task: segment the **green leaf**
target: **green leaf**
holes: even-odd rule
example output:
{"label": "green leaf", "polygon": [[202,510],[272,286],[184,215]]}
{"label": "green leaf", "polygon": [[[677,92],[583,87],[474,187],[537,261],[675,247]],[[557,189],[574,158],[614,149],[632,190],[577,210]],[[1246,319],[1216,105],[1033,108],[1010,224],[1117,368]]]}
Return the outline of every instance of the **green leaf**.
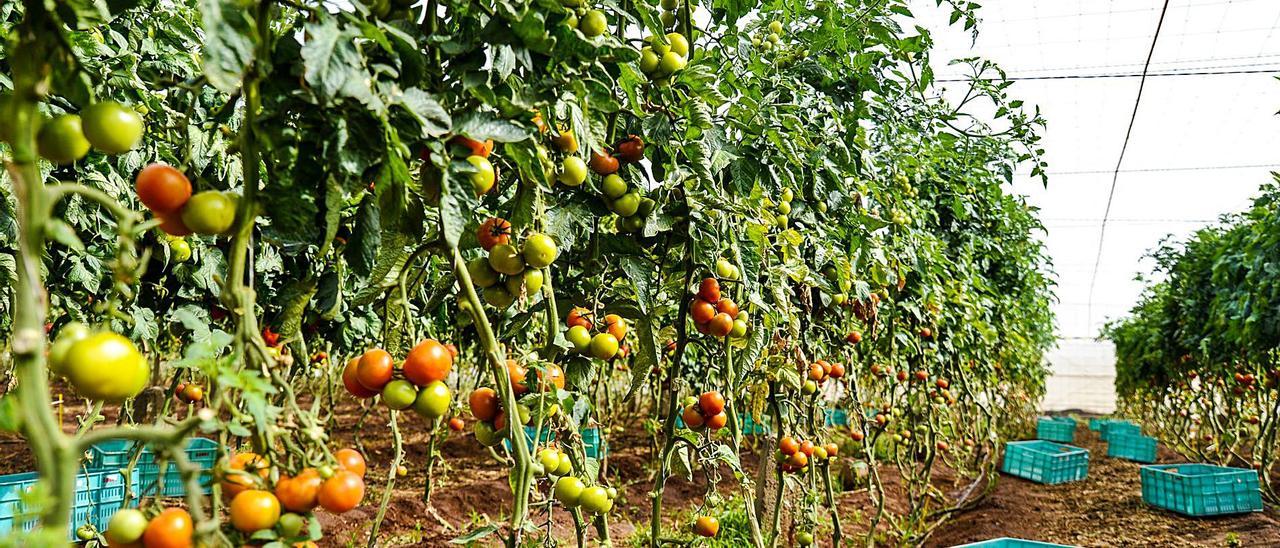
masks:
{"label": "green leaf", "polygon": [[211,84],[227,94],[237,91],[252,62],[256,41],[256,25],[251,15],[250,5],[240,0],[199,0],[204,32],[203,64],[206,76]]}
{"label": "green leaf", "polygon": [[489,524],[477,528],[470,531],[465,534],[450,540],[450,544],[462,545],[474,543],[498,531],[500,526],[494,524]]}
{"label": "green leaf", "polygon": [[304,42],[301,51],[305,69],[304,79],[314,93],[325,103],[341,95],[365,101],[371,97],[370,80],[363,66],[363,59],[354,43],[357,35],[354,31],[339,27],[334,19],[326,17],[317,22],[308,23],[305,28],[308,39]]}

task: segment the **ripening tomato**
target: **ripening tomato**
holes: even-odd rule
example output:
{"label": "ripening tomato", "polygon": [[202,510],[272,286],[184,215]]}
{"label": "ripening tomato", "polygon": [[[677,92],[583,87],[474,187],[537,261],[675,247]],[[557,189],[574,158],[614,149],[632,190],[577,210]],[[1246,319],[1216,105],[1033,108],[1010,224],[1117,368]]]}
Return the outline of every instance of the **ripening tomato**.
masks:
{"label": "ripening tomato", "polygon": [[826,443],[823,447],[827,454],[829,458],[834,458],[837,456],[839,448],[837,444],[833,443]]}
{"label": "ripening tomato", "polygon": [[309,512],[318,505],[318,494],[323,480],[315,468],[305,468],[294,477],[282,476],[277,482],[275,488],[275,494],[281,505],[289,511],[302,513]]}
{"label": "ripening tomato", "polygon": [[344,448],[334,453],[334,456],[340,468],[351,472],[362,478],[363,478],[366,472],[366,462],[363,456],[357,450],[350,448]]}
{"label": "ripening tomato", "polygon": [[727,414],[721,411],[720,413],[707,417],[705,423],[707,427],[713,430],[718,430],[727,425]]}
{"label": "ripening tomato", "polygon": [[185,400],[189,402],[198,402],[203,400],[203,389],[198,385],[194,384],[190,384],[185,386],[182,392]]}
{"label": "ripening tomato", "polygon": [[501,405],[496,393],[493,389],[486,387],[483,387],[473,390],[469,397],[469,405],[473,415],[480,421],[490,422],[496,417],[500,410]]}
{"label": "ripening tomato", "polygon": [[723,337],[727,335],[732,331],[734,319],[728,314],[722,312],[715,315],[707,324],[707,329],[709,334],[716,337]]}
{"label": "ripening tomato", "polygon": [[147,166],[139,172],[135,180],[135,189],[140,200],[144,205],[157,214],[170,214],[179,211],[192,196],[192,186],[189,180],[181,171],[165,163],[154,163]]}
{"label": "ripening tomato", "polygon": [[232,501],[229,510],[231,524],[237,529],[246,533],[250,533],[274,527],[279,520],[281,511],[280,502],[273,493],[263,490],[247,490],[237,495]]}
{"label": "ripening tomato", "polygon": [[256,483],[252,476],[256,474],[259,478],[266,479],[270,472],[269,460],[253,452],[243,452],[232,455],[223,468],[222,482],[221,484],[223,496],[230,500],[242,492],[254,487]]}
{"label": "ripening tomato", "polygon": [[481,246],[485,251],[489,251],[496,245],[510,243],[511,225],[507,220],[496,217],[492,217],[481,223],[477,230],[477,239]]}
{"label": "ripening tomato", "polygon": [[115,101],[101,101],[86,107],[81,113],[83,134],[92,146],[107,154],[120,154],[131,150],[136,146],[144,131],[143,120],[137,112]]}
{"label": "ripening tomato", "polygon": [[707,324],[716,314],[716,310],[714,306],[708,302],[700,298],[695,297],[690,308],[690,314],[695,323],[699,325]]}
{"label": "ripening tomato", "polygon": [[617,354],[619,347],[619,340],[610,333],[597,333],[592,339],[589,348],[591,355],[598,359],[605,360],[611,359]]}
{"label": "ripening tomato", "polygon": [[589,165],[592,171],[599,175],[604,176],[612,174],[617,172],[619,168],[619,161],[607,151],[597,151],[591,153]]}
{"label": "ripening tomato", "polygon": [[587,164],[579,156],[568,156],[563,161],[560,168],[556,179],[567,186],[574,187],[582,185],[586,180],[588,172]]}
{"label": "ripening tomato", "polygon": [[392,378],[394,366],[394,361],[391,355],[384,350],[376,348],[367,351],[360,357],[356,372],[356,380],[364,387],[371,390],[380,391]]}
{"label": "ripening tomato", "polygon": [[808,380],[818,381],[822,380],[826,375],[825,371],[821,364],[816,362],[810,364],[808,371]]}
{"label": "ripening tomato", "polygon": [[642,139],[635,135],[630,135],[625,139],[614,146],[615,151],[614,155],[619,161],[630,163],[635,163],[643,160],[644,144]]}
{"label": "ripening tomato", "polygon": [[832,378],[838,379],[843,377],[845,373],[845,366],[840,363],[832,363],[829,375]]}
{"label": "ripening tomato", "polygon": [[455,144],[464,147],[468,150],[470,156],[479,156],[484,158],[488,158],[494,149],[494,142],[491,138],[483,142],[461,135],[457,135],[449,140],[449,144]]}
{"label": "ripening tomato", "polygon": [[90,399],[111,402],[117,402],[137,395],[148,383],[151,369],[145,359],[130,340],[120,335],[107,331],[102,331],[74,342],[66,352],[63,369],[67,377],[78,393]]}
{"label": "ripening tomato", "polygon": [[215,190],[206,190],[192,196],[181,209],[181,220],[184,225],[196,233],[208,235],[218,235],[223,234],[230,230],[235,220],[238,199],[232,194]]}
{"label": "ripening tomato", "polygon": [[371,397],[378,394],[378,391],[367,388],[360,384],[357,378],[358,367],[360,360],[359,356],[349,360],[342,373],[342,381],[348,392],[357,397],[362,399]]}
{"label": "ripening tomato", "polygon": [[560,133],[552,138],[553,143],[561,152],[570,153],[577,151],[578,145],[576,138],[572,130],[567,130]]}
{"label": "ripening tomato", "polygon": [[565,376],[563,370],[559,365],[553,364],[547,364],[542,371],[537,371],[539,390],[547,390],[552,384],[560,389],[564,389],[566,385]]}
{"label": "ripening tomato", "polygon": [[527,387],[525,383],[526,373],[526,369],[514,360],[508,359],[506,364],[511,385],[516,396],[519,396],[527,392]]}
{"label": "ripening tomato", "polygon": [[465,427],[465,422],[461,418],[457,417],[452,417],[448,423],[450,429],[456,432],[461,432]]}
{"label": "ripening tomato", "polygon": [[696,406],[692,405],[685,407],[682,413],[682,418],[686,426],[691,429],[697,430],[704,426],[706,421],[705,417],[701,414]]}
{"label": "ripening tomato", "polygon": [[581,326],[588,330],[592,329],[593,325],[590,319],[591,315],[590,311],[588,309],[581,307],[574,307],[569,313],[566,319],[566,324],[571,327],[576,326]]}
{"label": "ripening tomato", "polygon": [[343,513],[353,509],[359,505],[364,496],[365,484],[361,476],[347,470],[339,470],[322,484],[318,497],[320,506],[334,513]]}
{"label": "ripening tomato", "polygon": [[617,340],[622,341],[627,333],[627,325],[625,319],[618,315],[614,314],[607,314],[605,318],[606,331],[610,334],[614,336]]}
{"label": "ripening tomato", "polygon": [[779,442],[779,451],[785,455],[789,456],[797,452],[800,446],[798,442],[793,437],[785,436]]}
{"label": "ripening tomato", "polygon": [[425,386],[433,382],[442,381],[447,377],[452,368],[453,357],[445,346],[435,339],[426,339],[412,348],[407,355],[403,364],[403,374],[410,381],[420,386]]}
{"label": "ripening tomato", "polygon": [[142,537],[143,546],[147,548],[190,548],[193,544],[194,527],[192,518],[186,510],[178,508],[168,508],[150,520]]}
{"label": "ripening tomato", "polygon": [[704,415],[709,416],[713,416],[721,413],[725,407],[725,398],[717,391],[713,390],[702,393],[698,399],[698,406]]}
{"label": "ripening tomato", "polygon": [[167,234],[180,237],[189,235],[194,232],[184,224],[179,214],[175,212],[174,214],[160,215],[156,216],[161,222],[158,227]]}
{"label": "ripening tomato", "polygon": [[714,304],[718,303],[721,297],[721,291],[718,281],[714,278],[707,277],[703,279],[700,283],[698,292],[698,296],[703,300],[709,303]]}
{"label": "ripening tomato", "polygon": [[739,308],[731,299],[723,298],[717,303],[716,307],[718,311],[727,314],[732,317],[737,317],[739,313]]}
{"label": "ripening tomato", "polygon": [[710,516],[699,516],[695,521],[694,530],[697,535],[708,538],[715,537],[719,529],[719,524],[717,518]]}
{"label": "ripening tomato", "polygon": [[802,468],[808,465],[809,459],[808,455],[802,452],[798,451],[788,456],[787,463],[796,468]]}

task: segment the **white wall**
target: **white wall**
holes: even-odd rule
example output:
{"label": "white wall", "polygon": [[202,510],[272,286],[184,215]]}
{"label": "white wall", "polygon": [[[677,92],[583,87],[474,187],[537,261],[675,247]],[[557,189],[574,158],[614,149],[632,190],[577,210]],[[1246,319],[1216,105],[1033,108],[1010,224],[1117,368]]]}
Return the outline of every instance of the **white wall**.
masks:
{"label": "white wall", "polygon": [[1061,411],[1074,409],[1096,413],[1112,413],[1115,407],[1114,376],[1115,353],[1113,344],[1108,341],[1078,338],[1066,338],[1058,340],[1058,347],[1050,351],[1047,356],[1051,371],[1047,384],[1047,393],[1040,407],[1045,411]]}

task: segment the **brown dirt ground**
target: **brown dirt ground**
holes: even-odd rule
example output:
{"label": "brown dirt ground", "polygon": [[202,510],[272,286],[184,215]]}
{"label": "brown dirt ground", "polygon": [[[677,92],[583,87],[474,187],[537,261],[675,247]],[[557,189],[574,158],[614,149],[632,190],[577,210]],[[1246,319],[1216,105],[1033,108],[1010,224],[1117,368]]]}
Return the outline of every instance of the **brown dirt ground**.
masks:
{"label": "brown dirt ground", "polygon": [[[1054,486],[1042,485],[1003,475],[994,492],[974,509],[957,515],[937,530],[925,546],[943,547],[1005,536],[1091,547],[1161,546],[1166,547],[1226,546],[1230,535],[1237,535],[1241,546],[1280,547],[1280,514],[1274,510],[1239,516],[1193,519],[1147,507],[1141,501],[1138,464],[1105,457],[1105,445],[1082,424],[1074,443],[1091,451],[1090,473],[1084,481]],[[379,536],[379,546],[447,546],[448,541],[483,523],[504,523],[511,496],[503,467],[469,435],[451,433],[443,444],[430,506],[421,500],[426,471],[428,423],[412,414],[401,414],[408,476],[397,480]],[[385,409],[372,412],[362,429],[356,429],[359,408],[349,402],[340,406],[332,436],[335,447],[362,444],[369,464],[369,486],[364,505],[344,515],[317,514],[327,534],[321,546],[363,546],[383,493],[391,462],[392,443]],[[650,439],[641,431],[633,429],[610,436],[609,481],[622,492],[610,519],[610,537],[619,545],[649,523],[648,491],[652,488]],[[664,521],[669,530],[687,525],[675,522],[703,500],[706,484],[672,477],[664,494]],[[841,516],[847,538],[865,530],[872,507],[865,490],[839,493]],[[0,473],[15,473],[35,469],[24,442],[15,435],[0,434]],[[558,510],[551,525],[554,537],[571,546],[573,534],[569,517]],[[891,494],[900,482],[892,470],[884,470],[881,476]],[[719,491],[727,496],[737,492],[727,469]],[[65,430],[74,430],[76,409],[68,409],[64,417]],[[755,453],[743,454],[743,465],[749,472],[755,469]],[[1177,456],[1161,449],[1160,462],[1180,462]],[[905,505],[899,497],[891,497],[887,506],[897,511]],[[953,481],[946,470],[936,477],[941,487]],[[587,536],[593,546],[598,536],[593,528]],[[787,544],[790,536],[785,534],[779,544]]]}

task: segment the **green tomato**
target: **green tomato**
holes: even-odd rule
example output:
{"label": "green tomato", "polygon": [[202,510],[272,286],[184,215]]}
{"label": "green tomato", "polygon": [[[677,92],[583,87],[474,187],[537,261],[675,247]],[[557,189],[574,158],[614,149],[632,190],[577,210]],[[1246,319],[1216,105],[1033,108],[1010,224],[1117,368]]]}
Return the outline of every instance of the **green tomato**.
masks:
{"label": "green tomato", "polygon": [[788,217],[784,214],[785,215],[777,215],[775,218],[775,225],[778,229],[783,230],[787,228],[789,221]]}
{"label": "green tomato", "polygon": [[281,515],[277,525],[278,531],[281,537],[285,539],[292,539],[301,535],[303,528],[306,523],[305,518],[295,513],[286,513]]}
{"label": "green tomato", "polygon": [[666,34],[665,36],[670,45],[670,51],[675,53],[683,57],[687,57],[689,50],[689,44],[687,39],[681,34],[676,32]]}
{"label": "green tomato", "polygon": [[624,195],[627,191],[629,186],[621,177],[616,174],[610,174],[605,177],[601,184],[601,192],[610,199],[616,199]]}
{"label": "green tomato", "polygon": [[812,545],[814,540],[812,534],[808,532],[799,532],[796,536],[797,543],[802,546],[807,546]]}
{"label": "green tomato", "polygon": [[116,402],[135,396],[148,384],[150,372],[149,364],[129,339],[108,331],[102,331],[75,342],[67,351],[64,367],[67,378],[79,393],[88,399]]}
{"label": "green tomato", "polygon": [[477,258],[468,262],[467,269],[472,281],[477,287],[486,288],[493,286],[498,282],[499,275],[490,264],[490,260],[483,258]]}
{"label": "green tomato", "polygon": [[103,101],[91,105],[83,110],[81,114],[84,135],[93,147],[108,154],[120,154],[131,150],[136,146],[144,131],[143,120],[137,112],[114,101]]}
{"label": "green tomato", "polygon": [[659,69],[662,74],[674,74],[684,69],[687,65],[687,59],[683,56],[673,51],[669,51],[662,56],[659,65]]}
{"label": "green tomato", "polygon": [[561,0],[561,4],[566,7],[574,8],[582,6],[582,0]]}
{"label": "green tomato", "polygon": [[680,6],[679,0],[661,0],[661,7],[665,10],[669,11],[673,11],[677,10]]}
{"label": "green tomato", "polygon": [[546,471],[553,471],[558,469],[560,461],[560,452],[554,449],[546,448],[538,452],[538,461]]}
{"label": "green tomato", "polygon": [[579,19],[575,13],[571,13],[564,19],[564,23],[570,28],[578,29],[579,23]]}
{"label": "green tomato", "polygon": [[779,34],[774,33],[770,33],[766,38],[769,43],[773,44],[777,44],[780,40]]}
{"label": "green tomato", "polygon": [[746,336],[748,329],[748,324],[743,320],[735,319],[733,323],[733,328],[731,329],[730,336],[738,339]]}
{"label": "green tomato", "polygon": [[580,352],[584,352],[590,347],[592,340],[592,336],[588,329],[580,324],[570,327],[566,335],[566,339],[573,344],[575,349]]}
{"label": "green tomato", "polygon": [[734,279],[733,274],[733,264],[725,258],[717,258],[715,269],[717,276],[723,279]]}
{"label": "green tomato", "polygon": [[656,207],[656,202],[652,199],[644,196],[640,201],[637,211],[637,215],[641,217],[647,217],[653,212]]}
{"label": "green tomato", "polygon": [[641,197],[637,193],[633,191],[623,195],[612,203],[612,208],[614,212],[623,217],[630,217],[634,215],[638,212]]}
{"label": "green tomato", "polygon": [[783,30],[782,24],[778,21],[771,21],[768,26],[772,34],[781,34]]}
{"label": "green tomato", "polygon": [[792,201],[794,197],[794,191],[790,188],[785,188],[782,193],[781,198],[782,202],[788,202]]}
{"label": "green tomato", "polygon": [[[452,397],[451,390],[441,381],[434,381],[421,389],[413,403],[413,410],[420,415],[432,419],[444,416],[448,412]],[[477,423],[477,437],[479,440],[479,425],[484,423]]]}
{"label": "green tomato", "polygon": [[214,190],[206,190],[192,196],[183,207],[181,211],[181,219],[184,225],[195,233],[210,235],[218,235],[227,232],[233,225],[235,219],[238,199],[234,195]]}
{"label": "green tomato", "polygon": [[611,486],[606,489],[606,493],[611,500],[617,498],[618,494],[617,489]]}
{"label": "green tomato", "polygon": [[660,17],[661,22],[664,28],[671,28],[675,26],[676,20],[676,13],[673,11],[664,11]]}
{"label": "green tomato", "polygon": [[790,202],[784,201],[777,205],[777,211],[783,215],[789,215],[792,210]]}
{"label": "green tomato", "polygon": [[825,201],[819,201],[816,206],[816,209],[821,213],[825,213],[828,211],[828,207]]}
{"label": "green tomato", "polygon": [[141,510],[130,508],[116,510],[108,522],[105,536],[111,545],[123,545],[136,542],[141,538],[148,524],[148,520]]}
{"label": "green tomato", "polygon": [[652,47],[646,46],[641,49],[641,55],[639,63],[640,70],[647,75],[654,73],[658,68],[660,60],[659,56],[654,51]]}
{"label": "green tomato", "polygon": [[499,310],[504,310],[512,305],[517,296],[502,285],[495,285],[483,290],[483,297],[485,302]]}
{"label": "green tomato", "polygon": [[544,276],[541,270],[537,269],[526,269],[521,275],[507,278],[505,285],[508,291],[514,296],[520,296],[522,288],[528,295],[538,294],[544,282]]}
{"label": "green tomato", "polygon": [[470,174],[470,179],[473,185],[473,189],[478,196],[486,193],[494,186],[496,179],[496,175],[493,167],[487,158],[477,155],[467,156],[467,162],[476,168],[476,172]]}
{"label": "green tomato", "polygon": [[806,380],[802,386],[802,393],[806,395],[811,395],[816,393],[817,389],[817,385],[815,381],[811,380]]}
{"label": "green tomato", "polygon": [[62,327],[55,341],[50,347],[48,361],[50,371],[58,375],[66,375],[67,356],[70,349],[75,343],[89,337],[92,333],[88,326],[80,322],[71,322]]}
{"label": "green tomato", "polygon": [[94,538],[96,532],[93,526],[86,524],[77,528],[75,532],[77,539],[86,541]]}
{"label": "green tomato", "polygon": [[554,496],[561,504],[567,508],[573,508],[579,505],[581,496],[586,488],[585,484],[578,478],[570,476],[564,476],[557,481],[554,488]]}
{"label": "green tomato", "polygon": [[189,243],[183,238],[178,237],[170,240],[168,244],[172,259],[176,262],[180,263],[188,261],[192,255],[192,249]]}
{"label": "green tomato", "polygon": [[478,442],[487,447],[491,447],[496,445],[501,442],[503,437],[500,432],[495,431],[491,424],[483,422],[477,422],[474,427],[473,432]]}
{"label": "green tomato", "polygon": [[90,144],[83,134],[81,117],[71,114],[64,114],[45,122],[38,132],[37,145],[40,155],[52,162],[59,165],[70,164],[84,157],[89,152]]}
{"label": "green tomato", "polygon": [[604,13],[599,10],[591,9],[583,17],[578,27],[585,37],[592,38],[604,34],[607,30],[607,19]]}
{"label": "green tomato", "polygon": [[571,187],[576,187],[581,185],[587,179],[588,168],[585,162],[579,156],[568,156],[563,160],[560,172],[557,177],[560,182]]}
{"label": "green tomato", "polygon": [[618,227],[620,231],[628,233],[634,233],[643,230],[646,224],[645,218],[637,213],[636,215],[621,218],[618,222]]}
{"label": "green tomato", "polygon": [[525,269],[525,261],[520,252],[514,245],[508,244],[500,244],[495,246],[490,250],[488,259],[490,265],[496,272],[510,276],[518,275]]}
{"label": "green tomato", "polygon": [[572,460],[568,453],[562,452],[560,455],[560,460],[555,472],[556,475],[563,476],[568,476],[572,471]]}
{"label": "green tomato", "polygon": [[607,333],[598,333],[591,339],[590,346],[590,354],[598,359],[605,360],[611,359],[617,354],[619,347],[619,342],[614,335]]}
{"label": "green tomato", "polygon": [[583,509],[591,513],[598,514],[606,513],[612,508],[613,502],[609,497],[606,489],[599,486],[592,486],[583,490],[579,498],[579,502]]}
{"label": "green tomato", "polygon": [[389,408],[395,410],[402,410],[414,405],[419,396],[418,390],[411,382],[404,380],[393,380],[384,386],[382,392],[382,401]]}
{"label": "green tomato", "polygon": [[554,262],[558,255],[558,248],[554,240],[550,236],[540,233],[535,233],[525,239],[522,250],[524,262],[532,268],[538,269],[548,267]]}

